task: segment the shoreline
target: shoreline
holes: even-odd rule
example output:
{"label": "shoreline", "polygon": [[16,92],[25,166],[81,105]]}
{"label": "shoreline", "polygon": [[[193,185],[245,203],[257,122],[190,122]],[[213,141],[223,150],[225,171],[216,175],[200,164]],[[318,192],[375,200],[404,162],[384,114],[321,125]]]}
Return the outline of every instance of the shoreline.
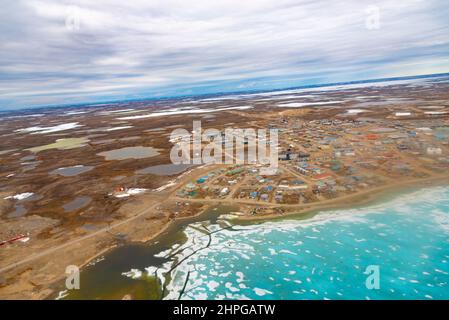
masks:
{"label": "shoreline", "polygon": [[[153,241],[154,241],[165,232],[177,221],[181,221],[189,219],[194,218],[200,217],[207,209],[207,207],[196,214],[188,217],[182,217],[174,219],[169,220],[158,232],[150,236],[143,238],[130,241],[125,244],[127,245],[137,245],[148,244]],[[103,255],[110,253],[111,251],[120,247],[117,243],[103,249],[91,257],[86,259],[83,264],[81,264],[79,268],[81,273],[92,262],[97,258]],[[51,283],[49,287],[51,288],[52,292],[46,295],[43,300],[53,299],[53,297],[57,292],[56,288],[63,279],[62,276],[60,279]]]}
{"label": "shoreline", "polygon": [[[283,215],[282,216],[274,215],[264,219],[263,218],[253,219],[244,217],[240,217],[235,219],[231,219],[231,223],[261,223],[272,221],[281,220],[288,218],[296,218],[299,220],[304,220],[309,219],[322,212],[334,210],[341,210],[345,208],[362,208],[391,201],[404,195],[429,188],[437,187],[448,186],[449,178],[445,176],[437,179],[426,179],[406,181],[382,188],[377,188],[375,193],[371,190],[365,192],[371,194],[367,197],[361,199],[354,204],[338,204],[334,203],[323,206],[317,206],[315,208],[298,213],[296,212]],[[145,240],[140,240],[131,242],[127,245],[147,244],[151,241],[153,241],[171,226],[175,219],[173,219],[165,228],[153,236]],[[199,217],[203,215],[207,209],[207,208],[193,216],[176,219],[178,221],[187,220],[190,218]],[[353,197],[363,197],[364,192],[361,194],[353,195]],[[417,182],[421,182],[421,186],[418,186]],[[216,203],[220,206],[220,201]]]}
{"label": "shoreline", "polygon": [[[256,224],[268,221],[274,221],[288,218],[299,219],[308,219],[323,211],[340,210],[347,208],[358,208],[382,202],[386,199],[391,199],[413,190],[419,190],[430,187],[434,187],[448,185],[449,176],[435,176],[423,179],[413,179],[375,188],[333,199],[305,205],[279,205],[279,207],[299,207],[299,210],[295,210],[281,215],[277,214],[273,214],[260,216],[239,216],[231,220],[237,223],[250,224]],[[128,242],[125,244],[129,245],[148,244],[153,241],[156,241],[158,237],[168,230],[176,222],[201,217],[212,205],[224,205],[228,204],[237,205],[243,205],[236,202],[228,201],[221,199],[217,199],[217,201],[210,201],[207,206],[194,215],[187,217],[182,217],[171,219],[162,226],[156,233],[143,237],[136,236]],[[103,248],[95,254],[84,259],[80,267],[81,272],[92,262],[100,256],[109,254],[112,250],[118,248],[120,244],[114,243],[111,245]],[[57,289],[64,277],[61,275],[58,280],[50,282],[42,291],[41,299],[51,299],[58,293]]]}
{"label": "shoreline", "polygon": [[[389,200],[396,197],[410,192],[414,190],[416,191],[431,187],[444,186],[449,186],[449,175],[429,178],[409,180],[370,189],[354,194],[347,195],[339,198],[322,201],[318,203],[314,203],[304,206],[304,210],[300,212],[289,212],[281,215],[277,214],[270,214],[262,216],[239,216],[234,220],[245,222],[258,222],[271,221],[291,217],[303,218],[306,219],[322,211],[328,211],[359,208],[376,204],[385,200]],[[306,217],[302,217],[305,215],[309,215]],[[362,199],[366,195],[368,196]],[[347,202],[349,199],[350,203]],[[293,206],[297,205],[289,205]]]}

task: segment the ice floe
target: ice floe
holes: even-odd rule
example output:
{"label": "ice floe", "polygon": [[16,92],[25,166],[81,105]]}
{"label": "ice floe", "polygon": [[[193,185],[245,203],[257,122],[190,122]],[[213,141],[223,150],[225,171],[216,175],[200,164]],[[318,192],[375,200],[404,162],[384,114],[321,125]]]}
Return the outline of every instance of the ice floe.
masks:
{"label": "ice floe", "polygon": [[141,278],[143,272],[137,269],[131,269],[131,270],[127,272],[123,272],[122,275],[133,279],[137,279]]}
{"label": "ice floe", "polygon": [[253,289],[256,295],[261,296],[265,296],[267,294],[272,294],[272,292],[268,290],[260,288],[257,288],[257,287]]}
{"label": "ice floe", "polygon": [[69,291],[68,290],[64,290],[59,292],[57,298],[56,296],[55,300],[60,300],[68,296],[69,295]]}

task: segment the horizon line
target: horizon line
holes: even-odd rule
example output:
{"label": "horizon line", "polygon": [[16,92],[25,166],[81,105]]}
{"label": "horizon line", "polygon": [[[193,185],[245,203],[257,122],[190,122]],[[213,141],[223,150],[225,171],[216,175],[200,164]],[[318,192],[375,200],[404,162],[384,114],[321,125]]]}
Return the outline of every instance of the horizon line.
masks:
{"label": "horizon line", "polygon": [[0,114],[4,113],[25,112],[33,110],[46,109],[52,108],[79,107],[87,106],[95,107],[96,104],[110,104],[124,102],[150,101],[173,100],[179,100],[187,98],[217,96],[223,96],[237,94],[252,94],[272,92],[297,89],[302,89],[322,87],[337,85],[346,85],[364,83],[372,83],[384,81],[396,81],[413,79],[438,77],[445,76],[449,76],[449,72],[442,73],[424,74],[378,78],[356,80],[348,81],[324,83],[313,84],[272,89],[270,90],[265,89],[243,90],[198,94],[182,95],[171,95],[156,97],[147,97],[131,99],[120,99],[95,101],[89,101],[72,104],[61,104],[39,105],[29,107],[18,107],[11,109],[2,109],[0,106]]}

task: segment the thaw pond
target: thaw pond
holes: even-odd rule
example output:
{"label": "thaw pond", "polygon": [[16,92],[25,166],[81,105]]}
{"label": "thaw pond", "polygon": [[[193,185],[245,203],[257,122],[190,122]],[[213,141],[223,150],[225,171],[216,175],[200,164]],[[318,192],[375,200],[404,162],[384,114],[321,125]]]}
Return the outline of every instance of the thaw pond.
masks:
{"label": "thaw pond", "polygon": [[136,159],[140,159],[144,158],[153,157],[159,155],[158,149],[152,147],[136,146],[134,147],[126,147],[98,153],[98,155],[105,157],[105,160],[115,160]]}
{"label": "thaw pond", "polygon": [[165,164],[161,165],[158,165],[149,167],[139,170],[136,171],[137,174],[152,174],[161,176],[165,176],[177,174],[185,171],[190,168],[195,166],[196,165],[188,164],[178,164],[180,165],[172,164]]}
{"label": "thaw pond", "polygon": [[15,210],[7,215],[7,218],[16,218],[24,216],[28,211],[24,206],[23,204],[16,204],[14,208]]}
{"label": "thaw pond", "polygon": [[90,171],[95,167],[91,166],[75,165],[77,166],[66,167],[62,167],[54,170],[50,172],[50,174],[55,175],[55,174],[60,175],[66,177],[76,176],[76,175],[84,173]]}
{"label": "thaw pond", "polygon": [[8,197],[4,198],[7,199],[11,200],[15,202],[14,209],[15,210],[9,213],[8,213],[6,217],[9,218],[18,218],[23,216],[27,214],[29,210],[25,207],[24,203],[28,202],[37,201],[43,198],[41,195],[35,194],[30,192],[26,192],[26,193],[17,194],[13,196]]}
{"label": "thaw pond", "polygon": [[67,212],[71,212],[82,208],[88,205],[92,200],[90,197],[86,196],[79,196],[70,202],[63,205],[64,211]]}

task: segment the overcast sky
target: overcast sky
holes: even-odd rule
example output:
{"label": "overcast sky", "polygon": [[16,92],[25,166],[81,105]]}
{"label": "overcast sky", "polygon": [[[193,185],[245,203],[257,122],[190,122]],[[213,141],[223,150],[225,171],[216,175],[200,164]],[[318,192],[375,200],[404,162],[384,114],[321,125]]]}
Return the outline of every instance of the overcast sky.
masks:
{"label": "overcast sky", "polygon": [[10,109],[43,105],[49,105],[231,91],[279,88],[309,84],[449,72],[449,0],[336,1],[299,0],[182,0],[132,0],[126,1],[86,0],[0,0],[0,109]]}

